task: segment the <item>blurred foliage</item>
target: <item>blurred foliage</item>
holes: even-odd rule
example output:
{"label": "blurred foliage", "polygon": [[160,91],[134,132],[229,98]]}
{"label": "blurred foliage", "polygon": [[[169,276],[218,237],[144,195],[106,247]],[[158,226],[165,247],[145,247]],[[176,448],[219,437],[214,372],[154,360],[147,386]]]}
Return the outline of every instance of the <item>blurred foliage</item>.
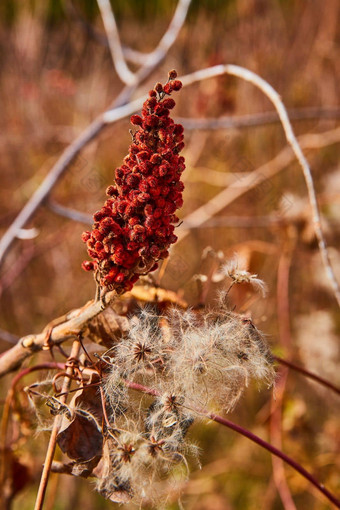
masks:
{"label": "blurred foliage", "polygon": [[[137,0],[130,0],[127,2],[123,0],[111,2],[118,20],[124,17],[131,17],[139,20],[143,22],[150,18],[154,19],[169,15],[177,3],[161,0],[154,0],[150,2]],[[190,9],[190,16],[189,21],[193,19],[203,8],[221,14],[226,13],[235,2],[235,0],[193,0]],[[69,0],[46,0],[47,21],[49,25],[57,25],[64,22],[68,18],[64,10]],[[6,25],[13,24],[20,14],[23,8],[23,3],[19,0],[3,0],[0,5],[1,22]],[[79,10],[87,21],[94,21],[98,15],[98,7],[96,1],[92,0],[73,0],[74,7]],[[40,5],[42,0],[27,0],[25,7],[33,14]]]}

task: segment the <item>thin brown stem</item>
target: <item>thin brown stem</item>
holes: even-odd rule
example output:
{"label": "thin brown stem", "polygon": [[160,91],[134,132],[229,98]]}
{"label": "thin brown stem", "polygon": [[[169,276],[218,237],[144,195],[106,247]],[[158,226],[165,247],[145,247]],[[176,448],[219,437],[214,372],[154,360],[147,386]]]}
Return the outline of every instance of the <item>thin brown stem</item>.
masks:
{"label": "thin brown stem", "polygon": [[[288,238],[283,248],[279,261],[277,275],[277,311],[278,319],[280,344],[290,353],[292,340],[290,327],[289,284],[290,270],[293,250],[295,243]],[[271,411],[269,427],[270,433],[270,440],[277,448],[282,449],[282,426],[283,402],[287,379],[287,373],[288,371],[286,367],[280,367],[280,374],[276,386],[275,393],[276,399],[272,394],[271,403]],[[284,461],[273,454],[272,458],[273,474],[273,479],[285,510],[297,510],[286,478]]]}
{"label": "thin brown stem", "polygon": [[[42,510],[46,491],[50,472],[56,446],[56,442],[61,422],[61,416],[59,415],[55,418],[52,430],[47,450],[39,487],[34,510]],[[68,391],[71,381],[71,377],[73,373],[73,367],[71,363],[67,368],[66,372],[69,377],[65,377],[62,388],[62,392],[65,393]],[[69,360],[77,359],[80,349],[80,343],[77,338],[73,343],[70,355]],[[61,402],[65,404],[67,395],[61,397]]]}
{"label": "thin brown stem", "polygon": [[340,286],[335,275],[331,262],[327,245],[321,223],[321,216],[315,190],[314,183],[310,167],[299,143],[295,135],[285,107],[279,95],[271,85],[255,73],[245,68],[234,65],[219,65],[203,69],[185,76],[181,77],[184,86],[206,79],[227,74],[238,77],[252,84],[264,93],[272,103],[276,110],[281,122],[287,141],[302,169],[308,193],[309,200],[312,212],[312,219],[315,236],[317,240],[322,261],[328,278],[333,290],[333,292],[339,306],[340,306]]}
{"label": "thin brown stem", "polygon": [[324,494],[328,500],[332,502],[337,508],[340,508],[340,500],[314,478],[315,477],[311,474],[296,461],[269,443],[254,434],[250,431],[214,413],[203,411],[202,414],[216,422],[225,426],[246,437],[274,455],[280,458],[289,465],[317,488],[320,492]]}

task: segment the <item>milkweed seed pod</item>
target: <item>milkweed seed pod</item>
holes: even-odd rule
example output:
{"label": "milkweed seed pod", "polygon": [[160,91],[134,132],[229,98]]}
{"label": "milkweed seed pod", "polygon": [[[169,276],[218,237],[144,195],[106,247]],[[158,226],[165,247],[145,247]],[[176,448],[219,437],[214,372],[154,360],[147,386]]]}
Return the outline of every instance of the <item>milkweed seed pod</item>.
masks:
{"label": "milkweed seed pod", "polygon": [[108,187],[106,192],[109,197],[102,208],[94,214],[94,223],[92,231],[83,232],[82,239],[87,244],[88,253],[92,260],[83,262],[83,268],[88,271],[96,271],[102,286],[122,293],[131,289],[140,276],[156,269],[158,261],[167,257],[170,245],[176,242],[177,238],[174,232],[178,218],[175,214],[176,210],[183,205],[182,194],[184,187],[180,176],[185,168],[184,158],[178,155],[183,148],[183,126],[174,122],[170,115],[170,110],[175,106],[175,102],[170,96],[173,91],[178,91],[182,86],[175,71],[170,71],[168,82],[164,85],[157,83],[144,103],[141,114],[131,116],[131,123],[138,128],[133,135],[133,140],[122,165],[115,170],[115,184]]}

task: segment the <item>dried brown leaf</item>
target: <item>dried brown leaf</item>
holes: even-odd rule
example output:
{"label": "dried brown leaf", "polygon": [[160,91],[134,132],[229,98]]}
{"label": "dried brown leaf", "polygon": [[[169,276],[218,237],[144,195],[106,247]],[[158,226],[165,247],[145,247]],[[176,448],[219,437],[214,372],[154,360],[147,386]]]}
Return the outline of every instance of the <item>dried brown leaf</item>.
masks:
{"label": "dried brown leaf", "polygon": [[61,430],[58,434],[57,442],[62,451],[68,455],[68,457],[81,462],[85,462],[91,460],[100,454],[102,447],[102,434],[94,421],[78,413],[76,413],[72,421],[67,420],[69,424]]}
{"label": "dried brown leaf", "polygon": [[3,452],[4,456],[4,463],[5,470],[3,484],[1,488],[0,501],[0,507],[2,503],[5,508],[10,508],[13,498],[24,488],[31,482],[32,478],[31,470],[27,465],[22,463],[13,452],[13,451],[8,448]]}
{"label": "dried brown leaf", "polygon": [[[68,457],[82,463],[90,461],[101,455],[103,442],[102,432],[100,426],[103,417],[101,399],[97,386],[89,386],[78,391],[73,398],[68,406],[73,414],[69,419],[66,415],[63,418],[60,430],[57,437],[58,444],[62,451],[68,455]],[[88,384],[99,382],[99,376],[93,375]]]}
{"label": "dried brown leaf", "polygon": [[85,334],[89,336],[93,341],[110,349],[114,345],[125,335],[129,328],[129,323],[126,317],[118,314],[110,307],[105,309],[102,313],[94,318],[88,325]]}
{"label": "dried brown leaf", "polygon": [[178,294],[172,291],[164,289],[159,287],[143,286],[138,285],[133,288],[130,292],[126,293],[126,297],[132,296],[139,301],[143,302],[152,303],[161,303],[165,305],[175,305],[182,308],[186,309],[188,305]]}

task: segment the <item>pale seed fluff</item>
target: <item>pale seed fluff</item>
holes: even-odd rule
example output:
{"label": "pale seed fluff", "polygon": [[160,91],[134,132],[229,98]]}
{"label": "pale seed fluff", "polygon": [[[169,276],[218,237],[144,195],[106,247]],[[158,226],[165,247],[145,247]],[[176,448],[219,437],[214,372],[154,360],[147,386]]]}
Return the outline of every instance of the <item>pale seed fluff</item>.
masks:
{"label": "pale seed fluff", "polygon": [[[209,313],[190,310],[186,311],[173,307],[162,316],[154,310],[146,309],[131,319],[130,331],[110,353],[112,368],[105,380],[104,387],[107,405],[112,409],[112,431],[105,441],[105,455],[97,486],[100,492],[114,501],[120,498],[130,499],[138,504],[154,501],[161,492],[161,484],[165,479],[178,478],[178,468],[187,477],[187,454],[197,451],[188,440],[188,431],[193,421],[201,416],[202,410],[231,409],[240,398],[244,390],[252,380],[272,386],[274,379],[273,360],[268,346],[263,336],[250,320],[222,308]],[[149,396],[127,389],[127,381],[148,386],[157,396]]]}
{"label": "pale seed fluff", "polygon": [[249,284],[264,297],[267,293],[268,288],[265,282],[259,278],[257,274],[252,274],[246,270],[239,268],[239,263],[237,259],[238,258],[234,258],[222,265],[218,275],[226,276],[232,280],[233,284],[238,284],[247,283]]}

